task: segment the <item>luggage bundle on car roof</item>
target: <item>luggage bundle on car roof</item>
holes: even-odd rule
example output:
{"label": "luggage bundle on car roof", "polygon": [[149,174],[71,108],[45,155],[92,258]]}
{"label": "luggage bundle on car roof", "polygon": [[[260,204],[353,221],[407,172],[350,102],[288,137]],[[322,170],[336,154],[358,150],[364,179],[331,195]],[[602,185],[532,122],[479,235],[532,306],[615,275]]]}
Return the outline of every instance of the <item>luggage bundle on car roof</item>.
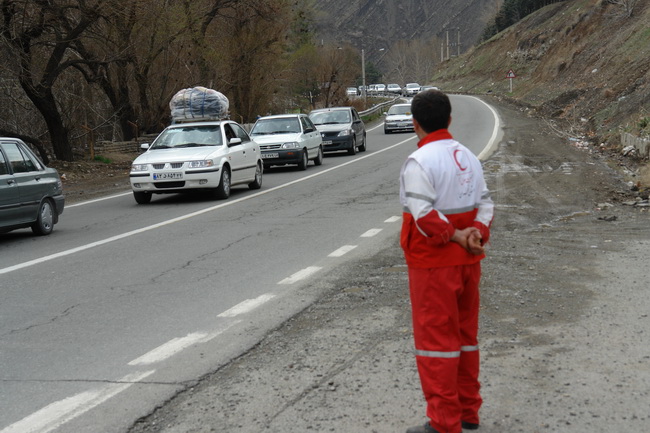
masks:
{"label": "luggage bundle on car roof", "polygon": [[228,119],[229,101],[225,95],[215,90],[200,86],[179,90],[172,98],[170,102],[171,117],[173,123],[178,123],[192,121],[215,120]]}

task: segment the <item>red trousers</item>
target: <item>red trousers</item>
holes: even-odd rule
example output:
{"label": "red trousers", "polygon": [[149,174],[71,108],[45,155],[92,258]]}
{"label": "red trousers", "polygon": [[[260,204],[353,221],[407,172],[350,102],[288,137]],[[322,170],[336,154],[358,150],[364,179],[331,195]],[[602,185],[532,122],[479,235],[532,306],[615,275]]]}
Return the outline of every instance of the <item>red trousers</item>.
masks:
{"label": "red trousers", "polygon": [[461,421],[479,424],[478,412],[482,402],[480,395],[479,370],[479,356],[477,336],[478,330],[480,263],[475,264],[425,269],[409,268],[409,282],[417,366],[424,395],[427,402],[427,414],[433,427],[441,433],[461,433]]}

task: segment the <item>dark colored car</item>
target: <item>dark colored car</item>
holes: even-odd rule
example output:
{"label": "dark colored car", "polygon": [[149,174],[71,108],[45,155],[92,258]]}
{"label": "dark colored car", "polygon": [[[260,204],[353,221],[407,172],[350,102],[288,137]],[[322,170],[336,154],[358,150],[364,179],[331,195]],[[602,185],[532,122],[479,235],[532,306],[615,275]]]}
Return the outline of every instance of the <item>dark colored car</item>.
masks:
{"label": "dark colored car", "polygon": [[55,169],[46,167],[41,161],[22,140],[14,138],[0,138],[0,233],[5,233],[12,230],[29,227],[38,235],[49,235],[64,209],[64,197],[62,189],[62,183],[58,173]]}
{"label": "dark colored car", "polygon": [[309,117],[321,134],[325,152],[346,151],[352,155],[356,154],[357,150],[362,152],[366,150],[366,133],[365,126],[356,109],[352,107],[333,107],[329,108],[319,109],[310,112]]}

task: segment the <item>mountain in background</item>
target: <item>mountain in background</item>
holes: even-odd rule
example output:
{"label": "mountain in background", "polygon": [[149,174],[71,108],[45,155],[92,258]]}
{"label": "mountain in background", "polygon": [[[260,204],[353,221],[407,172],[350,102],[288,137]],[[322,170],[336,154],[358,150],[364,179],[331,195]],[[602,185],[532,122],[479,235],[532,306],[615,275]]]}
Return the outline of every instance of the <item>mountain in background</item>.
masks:
{"label": "mountain in background", "polygon": [[446,44],[448,36],[451,54],[464,52],[478,41],[486,26],[494,18],[501,1],[492,0],[341,0],[314,1],[314,6],[318,12],[317,21],[317,35],[325,43],[350,44],[360,50],[365,49],[367,61],[378,63],[385,51],[399,41],[407,41],[415,39],[429,40],[435,37]]}

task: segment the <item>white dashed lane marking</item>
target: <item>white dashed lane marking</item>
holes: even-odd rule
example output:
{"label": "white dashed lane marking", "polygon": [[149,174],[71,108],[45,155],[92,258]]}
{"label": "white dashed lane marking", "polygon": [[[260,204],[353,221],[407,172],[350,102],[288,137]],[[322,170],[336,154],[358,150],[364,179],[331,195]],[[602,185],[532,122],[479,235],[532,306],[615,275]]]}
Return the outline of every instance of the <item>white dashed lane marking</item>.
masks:
{"label": "white dashed lane marking", "polygon": [[382,229],[374,228],[373,228],[362,234],[361,237],[373,237],[382,231]]}
{"label": "white dashed lane marking", "polygon": [[280,281],[278,284],[286,285],[287,284],[293,284],[297,282],[305,279],[322,269],[321,267],[313,266],[304,269],[295,273],[291,276]]}
{"label": "white dashed lane marking", "polygon": [[346,254],[351,251],[357,247],[357,245],[345,245],[330,254],[329,253],[328,257],[340,257]]}

